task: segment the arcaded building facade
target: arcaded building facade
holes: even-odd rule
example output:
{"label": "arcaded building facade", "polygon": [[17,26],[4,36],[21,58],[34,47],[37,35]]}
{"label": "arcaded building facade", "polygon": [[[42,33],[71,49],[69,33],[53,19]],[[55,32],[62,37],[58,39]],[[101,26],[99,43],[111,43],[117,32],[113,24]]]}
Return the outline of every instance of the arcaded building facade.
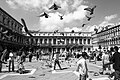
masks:
{"label": "arcaded building facade", "polygon": [[89,32],[46,32],[30,31],[30,32],[33,36],[34,37],[29,36],[25,31],[23,31],[24,26],[10,15],[5,11],[1,8],[0,9],[0,46],[6,46],[13,49],[19,48],[17,49],[21,49],[20,48],[25,46],[26,47],[30,47],[34,48],[33,47],[38,49],[39,48],[45,53],[51,52],[62,51],[88,51],[92,50],[92,39],[91,34],[93,33]]}
{"label": "arcaded building facade", "polygon": [[102,31],[92,34],[93,40],[92,39],[93,48],[98,48],[100,46],[103,48],[109,48],[115,46],[115,45],[120,47],[120,25],[118,25],[120,24],[116,25],[110,28],[102,30]]}
{"label": "arcaded building facade", "polygon": [[82,51],[88,51],[92,50],[92,39],[91,34],[93,33],[89,32],[56,32],[58,33],[50,32],[37,32],[34,31],[30,33],[34,36],[32,39],[37,45],[38,46],[39,46],[42,51],[45,52],[64,51],[79,51],[77,50]]}

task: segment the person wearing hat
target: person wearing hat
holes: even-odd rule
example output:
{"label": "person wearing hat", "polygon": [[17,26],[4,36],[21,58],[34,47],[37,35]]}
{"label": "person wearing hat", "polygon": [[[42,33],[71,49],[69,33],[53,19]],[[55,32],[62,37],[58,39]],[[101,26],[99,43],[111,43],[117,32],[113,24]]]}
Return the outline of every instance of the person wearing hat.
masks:
{"label": "person wearing hat", "polygon": [[82,52],[82,54],[79,58],[78,63],[77,61],[77,66],[76,71],[79,72],[80,76],[79,74],[79,80],[86,80],[88,76],[88,70],[86,60],[88,56],[86,52]]}
{"label": "person wearing hat", "polygon": [[[112,76],[113,74],[114,73],[114,79],[115,80],[120,80],[120,53],[118,51],[119,49],[116,45],[114,48],[114,53],[110,60],[110,63],[106,64],[106,66],[112,64],[113,64],[113,68],[115,72],[114,72],[113,71]],[[110,77],[110,76],[109,75],[109,77]]]}

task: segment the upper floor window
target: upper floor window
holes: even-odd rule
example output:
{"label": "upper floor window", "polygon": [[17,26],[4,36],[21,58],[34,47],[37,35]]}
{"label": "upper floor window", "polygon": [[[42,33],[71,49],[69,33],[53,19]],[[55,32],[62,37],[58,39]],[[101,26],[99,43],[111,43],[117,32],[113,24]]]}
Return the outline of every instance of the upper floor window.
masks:
{"label": "upper floor window", "polygon": [[90,39],[88,39],[88,44],[90,44]]}
{"label": "upper floor window", "polygon": [[86,39],[84,39],[84,44],[86,44]]}
{"label": "upper floor window", "polygon": [[44,39],[44,43],[47,44],[47,39]]}
{"label": "upper floor window", "polygon": [[69,44],[69,39],[67,39],[66,42],[66,44]]}
{"label": "upper floor window", "polygon": [[73,44],[73,39],[71,39],[71,44]]}
{"label": "upper floor window", "polygon": [[56,39],[53,39],[53,44],[56,44]]}
{"label": "upper floor window", "polygon": [[79,39],[79,43],[82,44],[82,39]]}
{"label": "upper floor window", "polygon": [[77,44],[78,43],[78,39],[75,39],[75,43]]}

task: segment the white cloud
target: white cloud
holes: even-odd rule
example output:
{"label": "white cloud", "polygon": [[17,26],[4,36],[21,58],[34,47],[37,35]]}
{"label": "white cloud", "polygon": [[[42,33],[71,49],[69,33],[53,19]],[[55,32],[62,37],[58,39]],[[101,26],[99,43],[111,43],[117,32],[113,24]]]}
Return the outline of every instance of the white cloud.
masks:
{"label": "white cloud", "polygon": [[[46,10],[44,11],[49,11],[48,8],[54,3],[55,3],[61,6],[62,7],[61,10],[62,10],[66,11],[64,10],[68,11],[69,6],[71,9],[71,5],[73,8],[77,8],[83,1],[84,0],[6,0],[6,1],[13,9],[14,7],[19,8],[20,7],[21,9],[21,7],[26,10],[36,9],[40,11]],[[72,4],[69,4],[70,3]]]}
{"label": "white cloud", "polygon": [[[39,27],[41,31],[53,31],[57,29],[64,30],[65,26],[66,27],[65,25],[69,25],[67,27],[73,23],[73,24],[77,21],[78,23],[74,26],[73,26],[73,29],[77,29],[75,28],[74,27],[80,26],[83,23],[80,23],[84,20],[86,13],[87,15],[87,11],[83,9],[89,6],[83,5],[81,4],[85,1],[83,0],[6,0],[6,1],[11,7],[22,8],[29,11],[31,10],[33,11],[37,11],[41,13],[44,11],[48,13],[51,16],[48,18],[40,17],[39,23],[40,23]],[[58,5],[62,7],[60,9],[56,11],[52,10],[49,10],[49,8],[52,4],[53,5],[54,2]],[[58,16],[59,14],[61,15],[65,15],[63,16],[63,20],[60,20],[60,17]],[[70,28],[71,30],[71,27]]]}
{"label": "white cloud", "polygon": [[113,14],[115,15],[106,16],[105,19],[107,21],[109,21],[117,17],[117,14]]}
{"label": "white cloud", "polygon": [[[63,20],[60,20],[60,17],[57,15],[63,15],[61,13],[57,12],[53,13],[49,13],[50,17],[49,18],[41,17],[40,20],[40,29],[44,31],[50,31],[51,30],[52,31],[58,29],[59,29],[63,30],[65,26],[65,24],[69,24],[69,25],[74,22],[74,21],[79,20],[79,23],[76,24],[80,25],[80,22],[86,17],[84,16],[88,13],[84,10],[85,6],[86,8],[87,6],[82,5],[77,8],[79,9],[76,9],[76,11],[66,14],[63,16]],[[75,27],[74,25],[73,27]]]}
{"label": "white cloud", "polygon": [[64,28],[64,31],[67,32],[71,32],[73,29],[75,32],[79,32],[83,29],[81,28],[75,27],[71,28],[68,27]]}
{"label": "white cloud", "polygon": [[84,0],[74,0],[74,2],[72,6],[74,8],[78,7],[79,6],[80,6],[83,1]]}
{"label": "white cloud", "polygon": [[109,22],[113,20],[111,19],[113,19],[117,18],[117,14],[113,14],[115,15],[105,16],[104,21],[100,24],[98,25],[103,27],[109,25],[114,25],[114,23]]}

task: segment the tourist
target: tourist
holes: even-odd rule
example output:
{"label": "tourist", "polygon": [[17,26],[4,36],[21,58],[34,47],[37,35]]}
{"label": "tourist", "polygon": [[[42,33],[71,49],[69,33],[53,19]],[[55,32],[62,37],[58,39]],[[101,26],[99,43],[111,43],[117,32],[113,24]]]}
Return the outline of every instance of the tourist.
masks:
{"label": "tourist", "polygon": [[61,71],[62,69],[59,62],[59,53],[61,52],[57,52],[55,53],[53,59],[54,57],[54,71],[56,67],[56,65],[57,63],[60,69]]}
{"label": "tourist", "polygon": [[107,67],[110,71],[110,65],[106,66],[103,66],[108,63],[109,63],[110,57],[109,53],[105,50],[104,51],[102,57],[103,70],[101,73],[101,74],[105,73],[103,72],[107,70],[106,69]]}
{"label": "tourist", "polygon": [[82,54],[79,58],[78,63],[77,61],[77,66],[76,71],[79,72],[80,76],[79,74],[79,80],[86,80],[88,76],[88,70],[86,60],[88,56],[86,52],[82,52]]}
{"label": "tourist", "polygon": [[9,71],[10,73],[11,65],[12,63],[12,70],[14,73],[14,55],[12,49],[9,54]]}
{"label": "tourist", "polygon": [[112,64],[113,64],[113,68],[115,72],[112,73],[112,76],[114,73],[114,80],[120,80],[120,53],[118,51],[119,49],[116,45],[114,48],[114,52],[115,52],[110,60],[110,63],[106,64],[105,66]]}

